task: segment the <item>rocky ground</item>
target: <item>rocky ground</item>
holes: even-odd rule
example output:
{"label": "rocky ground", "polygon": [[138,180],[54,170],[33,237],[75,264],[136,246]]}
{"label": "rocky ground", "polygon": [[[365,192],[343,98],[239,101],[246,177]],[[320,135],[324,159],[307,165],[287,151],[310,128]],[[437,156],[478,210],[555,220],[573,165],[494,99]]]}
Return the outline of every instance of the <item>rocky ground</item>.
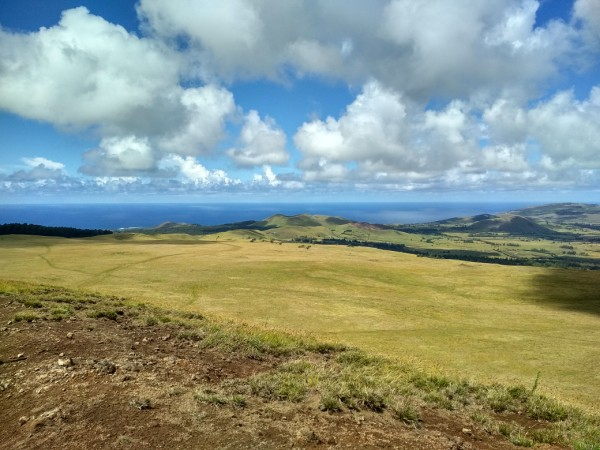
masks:
{"label": "rocky ground", "polygon": [[[408,424],[385,412],[346,410],[338,412],[321,411],[316,400],[310,397],[299,402],[275,401],[255,396],[225,401],[210,397],[211,387],[218,388],[225,380],[238,380],[272,370],[286,359],[282,356],[270,356],[257,359],[240,354],[202,348],[195,339],[182,339],[176,335],[178,327],[142,324],[124,314],[115,319],[77,315],[61,320],[14,321],[15,314],[23,310],[23,305],[4,295],[0,300],[0,449],[102,449],[106,448],[233,449],[320,448],[478,449],[516,449],[504,436],[490,431],[455,412],[424,407],[417,423]],[[525,427],[539,426],[535,422],[522,419]],[[562,448],[548,445],[535,448]]]}

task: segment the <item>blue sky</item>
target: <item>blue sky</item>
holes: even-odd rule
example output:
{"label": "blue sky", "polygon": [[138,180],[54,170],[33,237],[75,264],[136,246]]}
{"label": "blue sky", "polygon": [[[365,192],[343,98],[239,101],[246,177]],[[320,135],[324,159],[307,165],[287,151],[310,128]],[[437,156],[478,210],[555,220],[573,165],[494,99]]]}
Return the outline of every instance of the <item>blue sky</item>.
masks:
{"label": "blue sky", "polygon": [[133,1],[11,0],[0,3],[0,202],[287,201],[378,201],[459,200],[598,201],[600,190],[600,3],[596,0],[502,0],[449,2],[444,0],[317,0],[293,2],[246,0],[145,0]]}

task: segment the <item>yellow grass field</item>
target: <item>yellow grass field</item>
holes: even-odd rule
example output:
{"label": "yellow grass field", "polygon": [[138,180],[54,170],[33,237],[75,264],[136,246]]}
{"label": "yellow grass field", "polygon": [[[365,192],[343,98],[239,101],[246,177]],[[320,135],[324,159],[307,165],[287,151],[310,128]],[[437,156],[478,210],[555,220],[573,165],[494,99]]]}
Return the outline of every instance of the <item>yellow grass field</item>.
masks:
{"label": "yellow grass field", "polygon": [[110,236],[73,240],[58,238],[11,236],[0,236],[0,277],[91,290],[180,310],[195,311],[285,330],[306,331],[327,339],[347,343],[424,367],[479,381],[496,381],[533,386],[537,373],[541,373],[539,391],[585,408],[599,410],[600,384],[600,272],[504,266],[422,258],[411,255],[366,248],[335,246],[312,246],[308,249],[295,244],[252,242],[222,232],[218,241],[187,236]]}

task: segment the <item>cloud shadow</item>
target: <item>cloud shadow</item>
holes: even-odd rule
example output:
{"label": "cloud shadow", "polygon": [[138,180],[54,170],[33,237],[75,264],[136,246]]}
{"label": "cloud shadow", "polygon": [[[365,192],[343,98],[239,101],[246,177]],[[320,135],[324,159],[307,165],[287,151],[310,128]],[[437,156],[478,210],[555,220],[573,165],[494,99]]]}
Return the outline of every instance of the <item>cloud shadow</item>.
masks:
{"label": "cloud shadow", "polygon": [[591,314],[600,316],[600,271],[584,270],[570,270],[550,269],[535,276],[531,283],[531,298],[537,303],[541,303],[554,308]]}

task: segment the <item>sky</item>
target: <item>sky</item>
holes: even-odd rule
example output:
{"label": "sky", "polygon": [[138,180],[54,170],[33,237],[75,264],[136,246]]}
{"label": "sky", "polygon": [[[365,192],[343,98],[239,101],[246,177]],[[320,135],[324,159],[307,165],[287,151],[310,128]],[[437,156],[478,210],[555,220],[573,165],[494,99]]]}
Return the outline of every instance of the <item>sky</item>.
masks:
{"label": "sky", "polygon": [[5,0],[0,3],[0,203],[117,202],[436,201],[499,200],[599,202],[600,196],[600,0],[218,0]]}

